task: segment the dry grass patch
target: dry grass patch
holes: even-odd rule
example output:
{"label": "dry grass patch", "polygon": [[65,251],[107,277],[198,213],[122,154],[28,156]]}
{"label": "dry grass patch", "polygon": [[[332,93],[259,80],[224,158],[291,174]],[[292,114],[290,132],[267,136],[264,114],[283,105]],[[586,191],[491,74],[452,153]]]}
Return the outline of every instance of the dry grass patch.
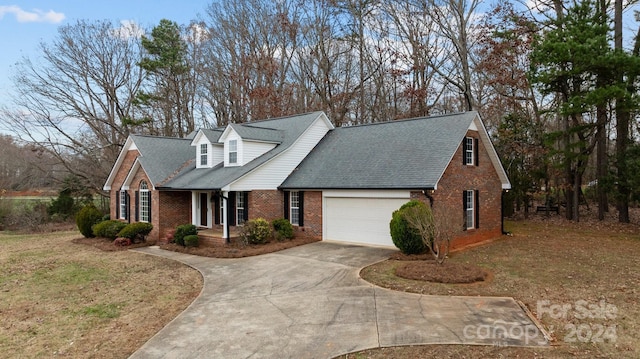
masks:
{"label": "dry grass patch", "polygon": [[[411,357],[463,357],[472,358],[497,357],[594,357],[639,358],[640,353],[640,228],[636,225],[593,222],[570,223],[556,216],[549,219],[540,218],[525,221],[507,222],[507,229],[514,234],[489,244],[453,254],[448,262],[463,265],[477,265],[492,273],[490,280],[471,284],[443,284],[401,278],[396,275],[397,268],[406,262],[395,260],[388,260],[363,269],[361,275],[364,279],[381,286],[397,290],[434,295],[511,296],[523,302],[541,321],[556,340],[554,347],[548,350],[527,348],[482,348],[459,346],[434,346],[381,349],[356,353],[362,358]],[[598,316],[598,309],[602,305],[617,308],[615,318]],[[544,312],[538,313],[538,304],[548,310],[557,306],[572,306],[566,314]],[[583,317],[583,314],[595,314],[593,318]]]}
{"label": "dry grass patch", "polygon": [[76,232],[63,232],[44,234],[9,234],[0,232],[0,297],[0,315],[3,319],[0,328],[0,357],[6,358],[15,357],[46,358],[58,356],[90,358],[126,358],[191,303],[202,289],[202,278],[195,270],[170,260],[127,251],[104,252],[96,247],[72,243],[80,235]]}
{"label": "dry grass patch", "polygon": [[446,262],[438,265],[435,261],[416,261],[412,262],[399,264],[395,270],[395,275],[402,278],[413,280],[441,283],[455,283],[459,284],[468,283],[472,283],[485,280],[488,276],[488,272],[479,267],[471,265],[452,262]]}

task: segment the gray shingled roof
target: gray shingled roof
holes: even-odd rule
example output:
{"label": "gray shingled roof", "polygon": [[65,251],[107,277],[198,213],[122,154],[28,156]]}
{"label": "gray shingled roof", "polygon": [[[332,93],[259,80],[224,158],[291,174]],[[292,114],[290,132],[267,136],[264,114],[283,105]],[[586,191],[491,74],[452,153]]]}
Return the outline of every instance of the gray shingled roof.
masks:
{"label": "gray shingled roof", "polygon": [[[230,126],[239,134],[242,139],[247,140],[253,140],[276,143],[281,143],[283,139],[284,135],[283,131],[272,128],[266,127],[259,122],[255,123],[235,124],[230,124]],[[270,126],[268,123],[266,126]]]}
{"label": "gray shingled roof", "polygon": [[164,181],[188,161],[195,159],[194,149],[190,146],[191,140],[187,139],[168,137],[157,137],[153,136],[131,135],[132,139],[140,153],[139,161],[142,166],[149,177],[150,181],[156,186],[160,184]]}
{"label": "gray shingled roof", "polygon": [[473,112],[463,113],[357,126],[337,128],[329,132],[280,187],[284,189],[419,189],[434,188],[460,144],[477,113]]}
{"label": "gray shingled roof", "polygon": [[214,129],[201,129],[201,130],[205,136],[209,141],[211,144],[217,143],[220,137],[224,131],[224,128],[218,128]]}
{"label": "gray shingled roof", "polygon": [[[244,138],[243,133],[252,139],[264,141],[276,142],[276,133],[279,144],[269,151],[243,166],[231,167],[225,167],[221,164],[209,169],[196,168],[195,161],[174,167],[174,171],[180,169],[173,177],[158,188],[169,189],[194,190],[203,189],[220,189],[229,184],[263,164],[291,146],[314,121],[320,116],[323,112],[314,112],[305,114],[243,124],[234,124],[233,128]],[[192,147],[188,146],[190,153],[190,158],[195,159],[195,152]]]}

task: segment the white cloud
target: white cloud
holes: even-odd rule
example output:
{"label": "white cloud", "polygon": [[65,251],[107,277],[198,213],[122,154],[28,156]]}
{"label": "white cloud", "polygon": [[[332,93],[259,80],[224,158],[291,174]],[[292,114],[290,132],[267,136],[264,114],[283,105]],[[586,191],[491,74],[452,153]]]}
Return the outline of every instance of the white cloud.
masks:
{"label": "white cloud", "polygon": [[135,21],[131,20],[120,20],[121,27],[114,29],[113,34],[114,36],[125,40],[131,38],[140,38],[144,33],[144,29],[138,25]]}
{"label": "white cloud", "polygon": [[13,14],[18,22],[39,22],[58,23],[62,22],[65,18],[64,13],[57,12],[50,10],[46,12],[39,9],[34,9],[31,11],[27,11],[22,9],[18,6],[14,5],[8,6],[0,6],[0,19],[2,19],[5,14]]}

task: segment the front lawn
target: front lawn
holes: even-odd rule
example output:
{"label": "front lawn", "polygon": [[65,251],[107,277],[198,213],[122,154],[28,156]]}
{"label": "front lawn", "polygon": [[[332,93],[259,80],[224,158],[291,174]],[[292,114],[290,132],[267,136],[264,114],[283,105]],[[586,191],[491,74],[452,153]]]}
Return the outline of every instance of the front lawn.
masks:
{"label": "front lawn", "polygon": [[363,269],[361,276],[372,283],[397,290],[435,295],[510,296],[523,302],[539,319],[556,340],[552,349],[451,346],[425,346],[378,349],[352,354],[344,358],[462,357],[473,358],[496,357],[640,357],[640,230],[637,225],[623,225],[615,223],[570,223],[557,218],[507,222],[506,229],[514,233],[487,245],[453,254],[449,261],[464,264],[475,264],[489,271],[488,281],[471,284],[443,284],[404,279],[395,276],[395,268],[404,262],[389,260]]}
{"label": "front lawn", "polygon": [[195,270],[170,260],[127,251],[105,252],[95,247],[72,243],[73,239],[81,236],[77,231],[42,234],[10,234],[0,231],[0,316],[2,320],[0,327],[0,358],[43,358],[58,357],[91,358],[126,358],[189,305],[202,289],[202,278]]}

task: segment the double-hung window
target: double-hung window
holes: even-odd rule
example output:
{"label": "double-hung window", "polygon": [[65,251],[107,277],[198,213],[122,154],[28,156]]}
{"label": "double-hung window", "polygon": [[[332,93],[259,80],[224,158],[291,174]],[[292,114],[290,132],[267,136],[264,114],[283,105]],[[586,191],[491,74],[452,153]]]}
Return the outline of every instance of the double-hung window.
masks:
{"label": "double-hung window", "polygon": [[299,226],[300,224],[300,220],[299,222],[300,216],[299,217],[300,211],[300,201],[299,192],[297,191],[291,191],[289,196],[290,200],[290,223],[293,225]]}
{"label": "double-hung window", "polygon": [[229,164],[237,164],[238,160],[238,147],[237,140],[230,140],[229,143]]}
{"label": "double-hung window", "polygon": [[200,165],[203,166],[207,166],[208,164],[208,144],[201,144],[200,147]]}
{"label": "double-hung window", "polygon": [[479,190],[464,190],[463,193],[463,206],[464,230],[479,228],[480,215]]}
{"label": "double-hung window", "polygon": [[150,215],[151,197],[147,182],[143,180],[140,185],[140,196],[139,200],[140,216],[140,222],[150,222]]}
{"label": "double-hung window", "polygon": [[245,213],[246,200],[245,193],[243,192],[237,192],[236,195],[236,225],[241,225],[244,223]]}
{"label": "double-hung window", "polygon": [[127,219],[127,192],[123,190],[122,189],[119,193],[119,219]]}
{"label": "double-hung window", "polygon": [[464,152],[464,161],[465,165],[474,165],[474,138],[470,137],[465,137],[464,146],[465,151]]}

